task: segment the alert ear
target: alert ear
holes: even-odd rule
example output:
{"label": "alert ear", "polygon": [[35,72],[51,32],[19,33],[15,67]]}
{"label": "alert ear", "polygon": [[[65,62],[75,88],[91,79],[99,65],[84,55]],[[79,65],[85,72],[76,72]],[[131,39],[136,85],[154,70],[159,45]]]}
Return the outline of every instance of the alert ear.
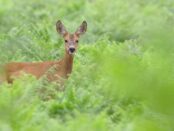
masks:
{"label": "alert ear", "polygon": [[64,36],[68,33],[65,27],[59,19],[56,24],[56,29],[58,33],[62,36]]}
{"label": "alert ear", "polygon": [[77,29],[75,33],[80,36],[81,35],[85,33],[87,29],[87,22],[85,21],[84,20],[78,29]]}

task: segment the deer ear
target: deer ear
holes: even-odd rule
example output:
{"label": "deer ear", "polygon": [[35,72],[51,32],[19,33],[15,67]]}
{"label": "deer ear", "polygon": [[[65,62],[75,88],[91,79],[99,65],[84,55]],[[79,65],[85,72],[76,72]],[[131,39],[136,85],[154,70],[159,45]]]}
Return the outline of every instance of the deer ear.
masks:
{"label": "deer ear", "polygon": [[84,20],[78,29],[77,29],[75,33],[78,35],[81,35],[85,33],[87,29],[87,22],[85,21]]}
{"label": "deer ear", "polygon": [[68,33],[65,27],[59,19],[56,24],[56,29],[59,34],[63,36],[64,36]]}

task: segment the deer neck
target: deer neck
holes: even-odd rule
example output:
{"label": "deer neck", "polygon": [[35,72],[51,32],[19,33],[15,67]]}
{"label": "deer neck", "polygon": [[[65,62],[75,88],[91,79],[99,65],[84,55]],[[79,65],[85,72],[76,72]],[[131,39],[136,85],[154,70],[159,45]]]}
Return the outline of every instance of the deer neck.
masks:
{"label": "deer neck", "polygon": [[63,65],[64,63],[64,71],[66,76],[72,72],[73,62],[73,55],[70,55],[70,54],[66,52],[64,58]]}

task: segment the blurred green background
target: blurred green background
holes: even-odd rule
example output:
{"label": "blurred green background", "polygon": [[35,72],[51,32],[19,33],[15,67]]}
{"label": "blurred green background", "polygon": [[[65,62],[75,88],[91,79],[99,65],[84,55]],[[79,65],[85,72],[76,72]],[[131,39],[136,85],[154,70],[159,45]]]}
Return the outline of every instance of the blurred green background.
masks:
{"label": "blurred green background", "polygon": [[0,84],[0,131],[84,131],[174,131],[174,125],[174,52],[174,0],[71,0],[32,0],[28,1],[24,0],[0,0],[0,64],[15,61],[21,62],[25,61],[32,62],[50,60],[57,60],[63,56],[64,52],[64,46],[62,38],[58,35],[55,28],[55,24],[57,20],[61,20],[70,32],[74,32],[84,19],[88,24],[87,33],[80,39],[79,48],[75,56],[73,72],[65,84],[66,91],[62,92],[56,92],[56,83],[48,83],[37,80],[31,76],[25,76],[15,81],[12,85],[6,83]]}

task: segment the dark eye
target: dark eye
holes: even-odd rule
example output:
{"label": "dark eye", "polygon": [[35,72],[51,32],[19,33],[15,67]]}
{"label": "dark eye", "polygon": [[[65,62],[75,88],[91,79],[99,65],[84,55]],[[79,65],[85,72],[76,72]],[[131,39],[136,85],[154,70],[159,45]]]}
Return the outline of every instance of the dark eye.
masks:
{"label": "dark eye", "polygon": [[80,41],[77,40],[74,42],[78,43]]}
{"label": "dark eye", "polygon": [[67,41],[69,40],[65,40],[65,43],[69,42]]}

